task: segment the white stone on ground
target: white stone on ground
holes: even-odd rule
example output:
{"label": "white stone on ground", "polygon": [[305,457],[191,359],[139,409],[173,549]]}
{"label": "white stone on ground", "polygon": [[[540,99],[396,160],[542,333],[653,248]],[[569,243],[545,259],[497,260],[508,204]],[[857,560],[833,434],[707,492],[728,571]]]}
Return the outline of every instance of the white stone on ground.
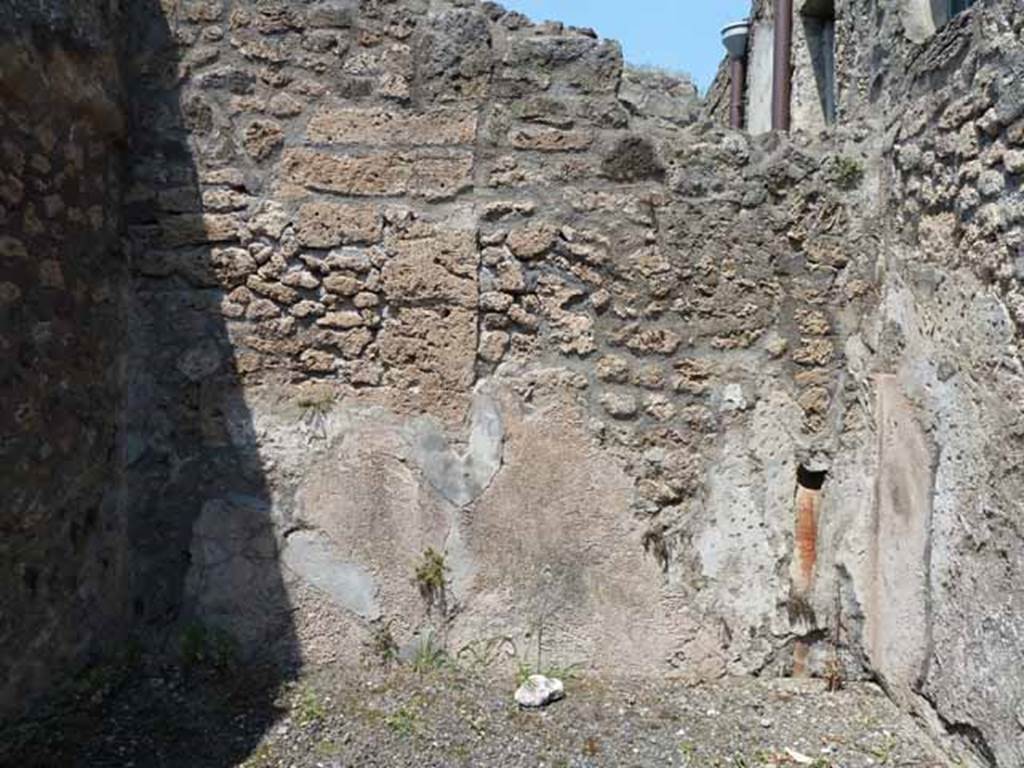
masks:
{"label": "white stone on ground", "polygon": [[549,678],[543,675],[536,674],[531,676],[515,691],[515,699],[520,706],[532,708],[541,707],[558,700],[564,697],[564,687],[562,681],[554,678]]}

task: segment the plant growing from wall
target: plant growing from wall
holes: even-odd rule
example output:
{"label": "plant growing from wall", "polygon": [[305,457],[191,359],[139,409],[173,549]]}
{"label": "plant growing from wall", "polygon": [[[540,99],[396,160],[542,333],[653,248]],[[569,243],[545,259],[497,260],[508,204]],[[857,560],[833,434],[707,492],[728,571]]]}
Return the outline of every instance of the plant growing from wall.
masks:
{"label": "plant growing from wall", "polygon": [[667,526],[664,524],[658,524],[646,530],[643,535],[642,542],[645,552],[653,556],[661,569],[663,573],[667,573],[670,561],[670,553],[669,546],[666,536]]}
{"label": "plant growing from wall", "polygon": [[835,611],[834,625],[831,641],[830,656],[825,666],[824,675],[828,692],[834,692],[841,690],[846,682],[842,662],[839,654],[842,626],[842,619],[841,584],[837,579],[836,586]]}
{"label": "plant growing from wall", "polygon": [[301,410],[303,419],[309,430],[310,442],[319,439],[327,439],[327,422],[329,414],[334,404],[334,393],[324,388],[310,388],[303,392],[298,399],[298,405]]}
{"label": "plant growing from wall", "polygon": [[855,158],[839,155],[834,158],[833,177],[837,185],[843,189],[853,189],[859,186],[864,176],[864,167],[862,163]]}
{"label": "plant growing from wall", "polygon": [[415,570],[415,583],[426,605],[428,616],[438,616],[442,648],[447,648],[447,626],[450,615],[450,609],[448,595],[448,576],[449,568],[444,554],[429,546],[424,552]]}

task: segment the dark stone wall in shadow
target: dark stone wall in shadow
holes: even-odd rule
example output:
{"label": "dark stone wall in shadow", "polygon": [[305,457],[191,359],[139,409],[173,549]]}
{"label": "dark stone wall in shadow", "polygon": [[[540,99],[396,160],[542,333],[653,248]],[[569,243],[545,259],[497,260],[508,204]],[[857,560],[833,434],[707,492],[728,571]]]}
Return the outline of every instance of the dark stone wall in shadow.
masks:
{"label": "dark stone wall in shadow", "polygon": [[110,21],[97,4],[44,2],[0,4],[0,237],[0,721],[15,714],[92,656],[119,644],[124,636],[124,530],[118,503],[117,415],[119,395],[120,289],[125,274],[119,250],[119,156],[123,130],[116,62],[109,37]]}
{"label": "dark stone wall in shadow", "polygon": [[215,624],[218,613],[232,616],[232,631],[240,633],[240,647],[270,650],[274,659],[294,660],[289,606],[277,568],[276,545],[270,519],[270,501],[221,306],[224,294],[216,251],[234,247],[230,239],[214,249],[209,243],[194,147],[206,140],[203,113],[185,113],[177,85],[180,64],[175,40],[156,0],[145,0],[126,7],[122,21],[122,69],[129,116],[125,211],[130,282],[126,313],[127,354],[125,384],[124,438],[127,470],[125,481],[133,617],[150,637],[167,638],[169,628],[186,628],[200,619]]}
{"label": "dark stone wall in shadow", "polygon": [[[118,764],[131,755],[106,755],[104,735],[116,726],[104,717],[83,727],[96,738],[62,737],[60,727],[35,742],[17,730],[48,701],[63,701],[74,675],[124,659],[129,648],[143,651],[147,674],[174,667],[190,669],[176,698],[149,696],[157,722],[163,706],[173,727],[138,740],[147,765],[228,765],[243,761],[274,717],[273,697],[298,660],[290,608],[278,567],[271,504],[221,307],[223,288],[206,231],[194,142],[202,140],[203,117],[181,109],[178,44],[159,0],[131,0],[115,12],[108,3],[56,1],[28,13],[0,11],[0,21],[19,24],[20,39],[0,42],[0,146],[5,154],[0,179],[0,407],[2,423],[0,586],[0,762]],[[246,725],[220,740],[239,711],[206,696],[216,674],[233,685],[258,670],[258,684],[245,688]],[[194,733],[210,734],[210,753],[196,755]]]}

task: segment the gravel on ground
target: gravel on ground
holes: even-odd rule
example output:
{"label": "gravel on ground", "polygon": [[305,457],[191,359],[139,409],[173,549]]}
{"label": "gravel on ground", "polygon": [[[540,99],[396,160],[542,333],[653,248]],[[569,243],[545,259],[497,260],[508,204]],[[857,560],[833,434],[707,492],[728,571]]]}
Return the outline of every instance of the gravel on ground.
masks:
{"label": "gravel on ground", "polygon": [[731,679],[697,687],[671,680],[606,680],[584,675],[566,681],[566,698],[540,710],[524,710],[514,703],[515,678],[448,668],[417,671],[405,666],[390,671],[326,667],[305,670],[290,680],[234,674],[137,674],[101,683],[69,707],[37,719],[0,728],[0,765],[45,766],[216,768],[338,768],[476,766],[500,768],[587,768],[601,766],[745,767],[810,765],[816,768],[863,768],[879,766],[929,768],[952,765],[912,719],[899,711],[876,685],[853,682],[837,693],[826,692],[822,680]]}

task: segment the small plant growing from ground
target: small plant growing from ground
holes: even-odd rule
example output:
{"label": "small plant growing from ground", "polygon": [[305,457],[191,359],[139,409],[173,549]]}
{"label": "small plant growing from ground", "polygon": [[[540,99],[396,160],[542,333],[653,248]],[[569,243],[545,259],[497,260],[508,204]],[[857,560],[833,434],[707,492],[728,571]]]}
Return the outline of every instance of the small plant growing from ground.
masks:
{"label": "small plant growing from ground", "polygon": [[517,654],[517,648],[514,640],[508,636],[497,636],[469,642],[457,651],[456,658],[460,663],[465,663],[469,669],[479,672],[490,668],[502,658],[514,658]]}
{"label": "small plant growing from ground", "polygon": [[123,681],[127,673],[127,669],[105,664],[98,664],[89,667],[75,677],[72,683],[72,689],[77,697],[95,702],[102,700]]}
{"label": "small plant growing from ground", "polygon": [[418,713],[411,708],[403,705],[395,712],[385,718],[385,723],[390,729],[396,733],[407,737],[415,735],[420,729],[420,723]]}
{"label": "small plant growing from ground", "polygon": [[434,639],[433,632],[428,631],[418,646],[412,660],[412,668],[418,673],[423,674],[443,668],[448,662],[448,656],[443,646],[437,644]]}
{"label": "small plant growing from ground", "polygon": [[841,690],[845,683],[845,678],[843,666],[839,653],[843,625],[842,620],[841,582],[837,581],[835,603],[835,623],[831,640],[830,657],[825,665],[824,676],[828,692],[836,692]]}
{"label": "small plant growing from ground", "polygon": [[517,665],[516,673],[515,677],[517,686],[526,682],[531,675],[535,674],[535,670],[532,664],[527,661],[520,661]]}
{"label": "small plant growing from ground", "polygon": [[526,659],[518,660],[515,676],[517,686],[526,682],[531,675],[540,674],[546,677],[558,679],[564,682],[581,679],[582,675],[583,664],[577,663],[564,665],[558,664],[550,664],[546,666],[541,666],[539,661],[535,664],[531,663]]}
{"label": "small plant growing from ground", "polygon": [[320,725],[327,717],[327,710],[317,692],[311,688],[304,688],[299,691],[294,707],[295,717],[300,726]]}
{"label": "small plant growing from ground", "polygon": [[890,765],[898,744],[896,737],[891,733],[885,732],[884,742],[880,745],[869,749],[870,754],[878,761],[881,766]]}
{"label": "small plant growing from ground", "polygon": [[679,743],[678,750],[684,762],[684,765],[689,766],[693,764],[692,762],[696,754],[696,747],[693,741],[686,740]]}
{"label": "small plant growing from ground", "polygon": [[370,639],[365,643],[368,654],[377,661],[388,671],[399,658],[399,649],[391,629],[392,621],[387,621],[372,628]]}
{"label": "small plant growing from ground", "polygon": [[547,677],[552,678],[556,678],[565,681],[577,680],[581,678],[583,665],[579,663],[565,665],[555,664],[545,667],[542,673]]}
{"label": "small plant growing from ground", "polygon": [[208,627],[200,622],[193,622],[184,629],[180,637],[179,647],[182,663],[186,671],[201,667],[207,667],[218,672],[228,672],[236,666],[238,655],[238,645],[234,637],[228,631],[215,627]]}

